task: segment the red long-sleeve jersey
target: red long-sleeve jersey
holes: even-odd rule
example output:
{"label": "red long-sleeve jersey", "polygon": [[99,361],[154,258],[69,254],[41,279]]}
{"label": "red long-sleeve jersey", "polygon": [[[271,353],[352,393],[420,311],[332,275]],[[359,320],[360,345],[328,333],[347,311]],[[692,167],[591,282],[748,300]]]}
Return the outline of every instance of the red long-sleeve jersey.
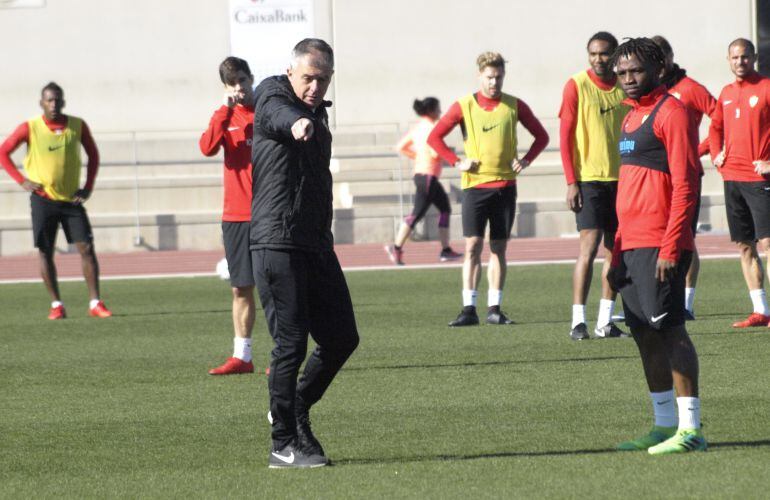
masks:
{"label": "red long-sleeve jersey", "polygon": [[224,105],[214,112],[207,129],[202,135],[199,141],[200,150],[206,156],[215,156],[221,147],[224,148],[224,165],[223,176],[224,194],[223,213],[222,220],[230,222],[245,222],[251,219],[252,180],[251,149],[253,131],[254,109],[238,105],[231,108]]}
{"label": "red long-sleeve jersey", "polygon": [[725,181],[755,182],[767,179],[755,172],[752,162],[759,160],[770,160],[770,80],[756,73],[744,79],[736,81],[724,87],[719,97],[709,130],[709,148],[713,160],[723,148],[725,157],[723,165],[719,170]]}
{"label": "red long-sleeve jersey", "polygon": [[[562,103],[559,111],[560,125],[560,152],[564,171],[567,184],[573,184],[577,181],[575,173],[574,162],[572,155],[575,150],[575,132],[578,120],[578,102],[579,98],[577,85],[573,78],[570,78],[565,85],[563,91]],[[605,82],[594,73],[593,69],[588,69],[587,72],[591,80],[596,86],[605,91],[609,91],[615,86],[616,78],[612,79],[611,83]]]}
{"label": "red long-sleeve jersey", "polygon": [[[716,109],[716,100],[704,86],[688,76],[684,76],[675,84],[669,89],[669,93],[678,99],[685,105],[690,116],[697,130],[700,126],[704,115],[711,117]],[[708,134],[698,146],[698,155],[699,157],[709,153],[709,138]]]}
{"label": "red long-sleeve jersey", "polygon": [[[23,122],[14,131],[0,146],[0,163],[6,171],[17,183],[22,184],[25,178],[15,164],[10,156],[22,143],[29,143],[29,129],[28,122]],[[99,164],[99,154],[95,142],[85,121],[83,121],[81,131],[81,143],[87,155],[87,168],[86,181],[83,189],[92,191],[98,170]],[[51,131],[61,130],[67,127],[66,115],[58,121],[49,121],[43,116],[44,122]],[[48,196],[41,190],[38,194],[44,197]]]}
{"label": "red long-sleeve jersey", "polygon": [[[444,139],[456,126],[463,124],[462,110],[459,102],[455,101],[437,123],[428,138],[428,145],[445,161],[452,166],[460,159],[447,145]],[[549,139],[548,134],[540,122],[535,116],[527,104],[517,97],[518,120],[534,137],[534,141],[523,159],[531,163],[547,146]],[[479,106],[486,111],[493,111],[501,100],[487,98],[480,92],[476,92],[476,99]],[[492,183],[481,184],[474,187],[496,187],[501,182],[505,183],[509,181],[496,181]]]}
{"label": "red long-sleeve jersey", "polygon": [[[682,250],[694,250],[694,243],[691,225],[696,205],[699,170],[697,152],[697,132],[684,105],[676,99],[668,98],[659,108],[652,124],[652,131],[664,148],[668,166],[668,172],[640,165],[630,165],[623,162],[620,169],[616,207],[619,223],[613,253],[613,265],[618,265],[621,252],[637,248],[660,248],[658,257],[677,262]],[[627,99],[623,102],[632,108],[623,122],[623,134],[631,133],[640,128],[666,93],[665,87],[661,86],[638,101]],[[623,146],[621,138],[621,158]]]}

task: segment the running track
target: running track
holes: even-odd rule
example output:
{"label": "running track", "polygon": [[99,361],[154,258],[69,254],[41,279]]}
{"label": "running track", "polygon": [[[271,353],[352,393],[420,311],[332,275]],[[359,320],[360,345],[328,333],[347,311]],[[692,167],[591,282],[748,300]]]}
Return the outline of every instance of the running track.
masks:
{"label": "running track", "polygon": [[[168,251],[98,254],[102,278],[151,277],[176,276],[213,275],[216,263],[225,255],[223,251]],[[460,262],[438,263],[439,243],[434,242],[409,242],[405,247],[404,260],[407,266],[399,267],[393,266],[388,259],[381,244],[336,245],[336,250],[343,268],[347,270],[378,269],[408,269],[418,267],[458,267]],[[510,240],[507,253],[509,265],[517,265],[557,262],[573,262],[578,252],[578,238],[523,238]],[[25,256],[0,257],[0,282],[39,281],[38,260],[35,253]],[[698,235],[697,242],[701,256],[706,258],[737,257],[737,251],[727,235]],[[80,259],[77,254],[58,254],[57,266],[60,279],[81,279]],[[463,242],[453,242],[453,249],[462,252]],[[483,258],[484,263],[488,257],[486,249]]]}

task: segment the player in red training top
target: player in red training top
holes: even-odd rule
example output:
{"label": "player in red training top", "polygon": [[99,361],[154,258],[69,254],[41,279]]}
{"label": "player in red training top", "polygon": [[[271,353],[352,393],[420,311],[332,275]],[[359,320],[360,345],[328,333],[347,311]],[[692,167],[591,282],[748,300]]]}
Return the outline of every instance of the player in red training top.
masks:
{"label": "player in red training top", "polygon": [[763,251],[770,255],[770,178],[765,169],[770,159],[770,80],[758,74],[754,68],[757,53],[751,41],[740,38],[730,43],[728,50],[728,62],[736,80],[722,89],[709,131],[709,145],[712,158],[724,180],[724,197],[730,236],[739,248],[741,265],[753,305],[753,313],[745,320],[734,323],[733,327],[769,326],[770,314],[764,288],[764,270],[757,249],[757,241]]}
{"label": "player in red training top", "polygon": [[[653,455],[705,450],[707,445],[701,430],[698,390],[698,356],[685,328],[684,284],[694,245],[691,225],[695,210],[699,170],[697,152],[697,131],[693,126],[685,106],[669,94],[660,79],[665,57],[660,48],[649,38],[634,38],[620,45],[612,57],[617,77],[628,98],[625,103],[633,107],[624,120],[619,145],[621,160],[617,201],[618,228],[608,280],[622,295],[627,323],[638,346],[653,406],[655,419],[652,430],[640,438],[619,444],[621,450],[646,450]],[[678,427],[674,401],[674,388],[678,410]]]}
{"label": "player in red training top", "polygon": [[[44,113],[21,124],[0,146],[0,162],[11,177],[30,193],[34,242],[39,251],[41,276],[52,299],[51,307],[48,318],[52,320],[66,319],[66,312],[60,295],[54,258],[56,235],[60,224],[64,232],[68,243],[74,244],[81,256],[83,272],[90,296],[89,311],[90,316],[104,318],[113,315],[100,299],[99,268],[94,248],[92,229],[84,205],[92,192],[99,164],[99,154],[87,124],[80,118],[62,113],[65,102],[62,87],[51,81],[42,89],[40,105]],[[24,176],[20,173],[10,156],[23,143],[27,143],[27,155],[24,161]],[[87,177],[84,187],[80,189],[81,159],[81,144],[88,157]]]}
{"label": "player in red training top", "polygon": [[[681,101],[686,107],[695,127],[699,128],[704,115],[711,117],[716,109],[716,100],[705,87],[687,75],[685,70],[674,63],[673,49],[670,44],[664,37],[658,35],[651,38],[662,50],[666,58],[662,82],[667,88],[669,93]],[[700,262],[696,246],[693,252],[692,261],[686,277],[685,292],[686,319],[695,320],[693,307]],[[702,167],[699,178],[698,195],[695,215],[693,219],[693,234],[695,237],[700,209],[701,188],[703,172]],[[698,145],[698,153],[699,157],[708,153],[708,136]]]}
{"label": "player in red training top", "polygon": [[251,345],[255,315],[254,282],[249,249],[249,226],[251,214],[252,180],[251,151],[254,111],[253,76],[246,61],[236,57],[228,57],[220,64],[219,73],[225,88],[223,105],[213,113],[208,129],[200,137],[199,148],[205,156],[215,156],[222,147],[224,151],[224,204],[222,220],[223,240],[233,294],[232,311],[234,330],[234,353],[224,364],[209,371],[210,375],[223,375],[253,372]]}

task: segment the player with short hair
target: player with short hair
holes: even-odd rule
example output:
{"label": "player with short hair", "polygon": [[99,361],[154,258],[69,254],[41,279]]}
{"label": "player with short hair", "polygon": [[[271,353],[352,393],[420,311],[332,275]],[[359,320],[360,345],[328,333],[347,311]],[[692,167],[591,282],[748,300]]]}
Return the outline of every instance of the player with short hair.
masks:
{"label": "player with short hair", "polygon": [[728,62],[736,80],[721,91],[709,130],[709,144],[712,160],[724,180],[725,205],[731,239],[738,245],[743,273],[753,305],[753,311],[745,320],[734,323],[733,327],[739,328],[770,325],[770,316],[764,286],[764,268],[757,249],[757,243],[770,258],[770,174],[766,168],[770,163],[770,79],[759,74],[754,68],[756,51],[752,42],[739,37],[728,45]]}
{"label": "player with short hair", "polygon": [[[333,49],[321,39],[304,39],[295,46],[287,75],[268,77],[257,86],[252,153],[253,187],[250,246],[254,276],[270,333],[274,341],[269,381],[270,409],[272,420],[272,447],[269,457],[269,468],[321,467],[328,464],[328,459],[310,427],[309,410],[320,400],[343,365],[358,345],[359,339],[350,293],[334,249],[331,227],[333,212],[330,164],[332,139],[326,108],[332,104],[324,99],[334,72]],[[309,334],[316,344],[298,382],[297,377],[307,351]]]}
{"label": "player with short hair", "polygon": [[[52,299],[48,319],[57,320],[66,318],[67,314],[60,295],[54,257],[56,236],[60,224],[68,242],[75,245],[81,257],[83,273],[89,292],[89,316],[104,318],[113,315],[100,299],[99,266],[94,248],[92,229],[84,204],[92,193],[99,165],[99,153],[88,126],[83,119],[61,112],[65,105],[63,89],[53,81],[43,87],[39,103],[44,113],[19,125],[0,147],[0,163],[14,180],[30,194],[34,244],[38,248],[41,276]],[[27,143],[27,153],[24,163],[24,174],[20,173],[10,156],[23,143]],[[80,189],[81,161],[81,146],[86,152],[88,158],[86,184]]]}
{"label": "player with short hair", "polygon": [[[619,43],[611,33],[600,31],[591,36],[586,46],[590,68],[574,75],[565,84],[560,112],[560,146],[562,163],[567,183],[567,206],[575,213],[580,242],[580,248],[573,275],[573,300],[570,339],[581,340],[590,338],[586,323],[585,309],[593,274],[593,264],[602,239],[608,256],[612,251],[617,223],[615,208],[618,172],[620,161],[617,145],[621,123],[629,108],[621,103],[625,96],[609,63],[610,58]],[[629,336],[612,322],[616,294],[608,284],[606,276],[610,263],[609,258],[605,258],[602,273],[602,292],[594,335],[598,338],[623,337]]]}
{"label": "player with short hair", "polygon": [[[662,36],[656,35],[651,38],[661,49],[665,56],[665,64],[663,76],[661,81],[667,88],[669,93],[681,101],[686,107],[695,126],[698,130],[704,115],[711,117],[716,109],[716,100],[705,87],[687,75],[686,71],[674,62],[673,50],[669,42]],[[686,276],[685,293],[685,300],[686,316],[688,320],[694,320],[694,300],[700,265],[699,253],[695,247],[690,267]],[[697,203],[695,215],[693,219],[693,235],[696,237],[701,201],[702,178],[704,174],[701,163],[701,169],[699,179]],[[698,146],[698,153],[699,157],[709,153],[708,135]]]}
{"label": "player with short hair", "polygon": [[413,211],[403,221],[393,244],[385,246],[385,250],[392,262],[397,265],[403,265],[403,247],[416,225],[425,215],[432,204],[439,210],[438,230],[442,249],[439,255],[439,260],[445,262],[459,258],[463,255],[455,252],[449,245],[449,227],[451,212],[451,206],[447,195],[439,180],[442,169],[441,160],[432,148],[427,143],[427,138],[441,115],[440,101],[434,97],[427,97],[423,99],[414,99],[413,108],[420,119],[395,146],[398,152],[414,161],[414,180],[416,191]]}
{"label": "player with short hair", "polygon": [[[481,272],[481,256],[486,228],[489,223],[489,247],[491,255],[487,270],[488,283],[487,324],[506,325],[513,323],[500,309],[507,268],[506,249],[514,221],[517,191],[516,178],[542,151],[548,143],[548,134],[524,100],[501,92],[505,75],[505,61],[499,53],[485,51],[477,59],[479,91],[459,99],[438,122],[429,136],[428,143],[446,162],[462,170],[462,185],[463,191],[462,210],[463,232],[466,242],[463,269],[462,311],[448,326],[456,327],[480,324],[476,309],[477,290]],[[462,128],[466,158],[462,161],[447,145],[443,139],[458,125]],[[519,160],[518,149],[517,126],[519,122],[534,136],[535,140],[524,157]]]}
{"label": "player with short hair", "polygon": [[230,56],[219,65],[219,74],[224,87],[224,102],[213,114],[208,127],[199,140],[200,151],[206,156],[215,156],[222,148],[224,152],[223,176],[224,198],[222,221],[223,240],[232,290],[232,316],[234,328],[234,353],[222,366],[209,370],[210,375],[224,375],[244,373],[253,373],[252,350],[252,334],[255,318],[254,280],[249,249],[249,226],[251,215],[252,172],[251,159],[251,150],[254,114],[254,79],[248,64],[245,60]]}
{"label": "player with short hair", "polygon": [[[650,454],[657,455],[704,450],[708,446],[701,430],[697,354],[685,328],[684,283],[694,245],[691,224],[695,210],[698,180],[697,132],[684,105],[669,94],[660,81],[665,55],[650,38],[635,38],[626,40],[614,53],[612,63],[631,109],[624,119],[619,146],[621,158],[617,203],[618,227],[608,280],[622,295],[626,320],[639,350],[655,416],[653,429],[641,438],[621,443],[619,450],[647,449]],[[678,426],[674,398],[674,388],[678,410]]]}

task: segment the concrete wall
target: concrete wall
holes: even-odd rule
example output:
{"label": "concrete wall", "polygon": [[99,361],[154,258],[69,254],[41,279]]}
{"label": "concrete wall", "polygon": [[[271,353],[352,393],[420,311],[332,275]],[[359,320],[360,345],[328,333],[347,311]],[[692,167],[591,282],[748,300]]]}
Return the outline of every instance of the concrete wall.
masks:
{"label": "concrete wall", "polygon": [[[317,35],[331,41],[337,51],[337,70],[331,96],[335,101],[334,116],[340,125],[411,121],[410,101],[416,96],[437,95],[447,104],[476,87],[474,59],[482,50],[498,50],[510,61],[505,90],[523,97],[541,118],[556,116],[564,83],[571,74],[586,67],[585,42],[596,30],[611,30],[617,37],[662,34],[671,40],[678,62],[716,94],[731,77],[725,59],[727,42],[738,36],[751,36],[751,0],[648,0],[644,3],[614,0],[570,1],[542,0],[538,1],[482,0],[465,2],[394,0],[315,0]],[[220,101],[220,84],[215,68],[229,50],[228,0],[47,0],[42,8],[0,9],[0,38],[4,69],[0,84],[0,134],[9,132],[22,120],[38,112],[39,87],[54,79],[65,88],[69,112],[85,117],[95,132],[134,130],[198,130],[205,126],[211,111]]]}

